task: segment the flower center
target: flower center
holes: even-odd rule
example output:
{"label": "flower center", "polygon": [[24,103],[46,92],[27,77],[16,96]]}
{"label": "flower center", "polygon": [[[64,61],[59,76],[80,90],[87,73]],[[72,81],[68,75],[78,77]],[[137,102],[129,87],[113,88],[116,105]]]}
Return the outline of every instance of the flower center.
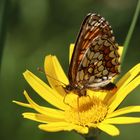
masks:
{"label": "flower center", "polygon": [[101,122],[105,117],[107,113],[108,107],[107,109],[107,105],[105,105],[105,103],[96,97],[83,96],[81,97],[77,97],[77,100],[75,100],[69,104],[73,107],[71,107],[67,110],[65,110],[66,120],[66,121],[76,124],[85,126],[89,126],[91,123],[94,124]]}

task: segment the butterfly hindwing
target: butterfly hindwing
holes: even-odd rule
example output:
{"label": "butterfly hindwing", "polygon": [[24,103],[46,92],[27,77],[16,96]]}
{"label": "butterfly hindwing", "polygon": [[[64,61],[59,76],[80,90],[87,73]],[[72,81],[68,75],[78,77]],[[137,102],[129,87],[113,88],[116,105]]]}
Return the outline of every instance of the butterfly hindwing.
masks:
{"label": "butterfly hindwing", "polygon": [[99,89],[104,86],[107,85],[114,76],[119,73],[119,64],[118,60],[119,58],[118,49],[118,45],[116,44],[114,36],[113,36],[111,27],[107,21],[102,17],[100,15],[94,14],[89,14],[85,19],[81,27],[81,29],[76,42],[70,65],[69,72],[69,77],[70,83],[74,85],[75,84],[85,87],[90,88]]}

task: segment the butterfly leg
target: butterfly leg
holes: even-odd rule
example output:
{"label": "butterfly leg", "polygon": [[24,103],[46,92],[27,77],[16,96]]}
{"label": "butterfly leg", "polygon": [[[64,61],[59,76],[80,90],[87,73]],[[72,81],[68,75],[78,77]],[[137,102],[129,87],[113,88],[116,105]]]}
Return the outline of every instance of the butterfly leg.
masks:
{"label": "butterfly leg", "polygon": [[65,94],[63,100],[64,103],[70,107],[73,108],[70,104],[66,102],[66,96],[69,94]]}
{"label": "butterfly leg", "polygon": [[77,106],[78,118],[79,122],[81,122],[80,117],[80,106],[79,102],[80,96],[78,96],[77,99]]}

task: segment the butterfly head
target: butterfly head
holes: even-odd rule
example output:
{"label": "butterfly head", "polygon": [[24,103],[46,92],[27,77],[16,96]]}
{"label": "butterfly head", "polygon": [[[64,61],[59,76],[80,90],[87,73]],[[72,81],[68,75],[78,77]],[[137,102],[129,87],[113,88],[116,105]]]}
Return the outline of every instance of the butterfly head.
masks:
{"label": "butterfly head", "polygon": [[73,92],[73,93],[78,95],[80,97],[81,96],[85,96],[86,94],[86,89],[82,86],[80,86],[76,84],[75,85],[69,84],[70,85],[65,85],[67,86],[63,87],[65,91],[67,94],[71,92]]}
{"label": "butterfly head", "polygon": [[64,87],[64,88],[67,94],[68,93],[72,91],[76,91],[81,89],[77,86],[79,85],[75,85],[69,84]]}

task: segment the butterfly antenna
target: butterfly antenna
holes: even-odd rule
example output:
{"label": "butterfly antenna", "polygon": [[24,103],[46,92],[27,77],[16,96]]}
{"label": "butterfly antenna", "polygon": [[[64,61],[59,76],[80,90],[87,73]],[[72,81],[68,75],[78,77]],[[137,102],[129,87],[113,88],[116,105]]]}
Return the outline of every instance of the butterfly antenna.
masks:
{"label": "butterfly antenna", "polygon": [[42,73],[46,75],[48,77],[62,84],[66,86],[66,84],[61,81],[60,81],[57,79],[56,79],[48,74],[44,72],[44,70],[40,67],[38,67],[37,70]]}

